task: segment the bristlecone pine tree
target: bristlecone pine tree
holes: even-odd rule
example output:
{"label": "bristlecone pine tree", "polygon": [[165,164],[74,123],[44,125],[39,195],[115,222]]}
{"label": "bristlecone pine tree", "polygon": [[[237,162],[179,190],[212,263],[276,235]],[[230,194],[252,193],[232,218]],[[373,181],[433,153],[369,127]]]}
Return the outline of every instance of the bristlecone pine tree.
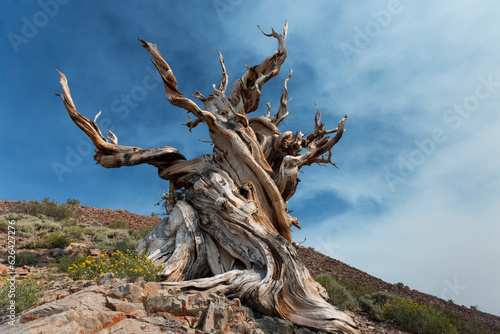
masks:
{"label": "bristlecone pine tree", "polygon": [[163,58],[155,45],[139,39],[162,78],[167,99],[173,105],[184,109],[195,117],[184,124],[191,130],[200,123],[206,124],[213,144],[213,153],[188,160],[176,149],[168,146],[150,149],[118,145],[117,137],[110,131],[106,140],[96,124],[97,117],[92,121],[78,113],[71,97],[66,77],[59,72],[63,91],[60,95],[71,118],[89,137],[96,147],[94,159],[99,164],[109,169],[146,163],[158,167],[159,177],[169,181],[172,190],[186,188],[186,199],[178,202],[168,216],[139,244],[139,250],[145,252],[156,264],[165,263],[162,275],[163,284],[186,291],[211,291],[223,293],[230,297],[238,297],[262,313],[288,319],[296,324],[328,332],[339,330],[349,333],[359,333],[357,326],[351,317],[328,304],[326,291],[315,282],[300,260],[292,243],[291,225],[300,228],[298,219],[288,215],[287,202],[294,194],[299,181],[297,175],[302,167],[316,163],[322,165],[331,164],[331,149],[342,137],[346,117],[342,118],[334,130],[324,130],[320,112],[316,113],[314,131],[305,137],[302,133],[282,132],[277,128],[289,114],[287,110],[288,96],[287,83],[292,73],[285,79],[278,110],[273,116],[267,103],[267,115],[248,118],[249,114],[258,108],[263,85],[278,74],[287,54],[286,43],[287,22],[281,35],[273,31],[265,36],[277,38],[278,49],[260,64],[246,69],[246,73],[234,82],[227,97],[228,77],[220,51],[219,58],[222,69],[222,78],[219,84],[207,98],[197,91],[192,95],[203,103],[203,109],[180,92],[171,68]]}

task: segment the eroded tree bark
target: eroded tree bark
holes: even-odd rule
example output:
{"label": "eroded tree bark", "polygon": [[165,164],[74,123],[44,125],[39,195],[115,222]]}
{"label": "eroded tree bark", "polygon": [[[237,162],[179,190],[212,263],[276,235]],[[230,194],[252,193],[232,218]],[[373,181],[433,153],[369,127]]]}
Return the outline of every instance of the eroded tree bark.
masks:
{"label": "eroded tree bark", "polygon": [[324,130],[319,109],[316,114],[314,132],[305,137],[302,133],[280,132],[278,127],[287,116],[288,91],[287,84],[292,72],[285,80],[279,108],[272,117],[269,103],[266,116],[248,118],[248,114],[256,110],[259,104],[263,85],[278,74],[287,54],[285,42],[288,27],[286,23],[282,33],[263,34],[277,39],[279,48],[259,65],[248,67],[246,73],[233,84],[228,97],[225,95],[228,79],[222,55],[218,52],[223,75],[221,81],[207,98],[197,91],[193,96],[203,102],[203,109],[179,92],[173,72],[154,45],[139,39],[147,51],[163,80],[168,101],[194,115],[186,124],[190,130],[202,122],[207,124],[214,148],[212,153],[190,160],[171,147],[148,149],[118,145],[116,136],[110,132],[108,141],[101,133],[96,123],[78,113],[72,100],[66,78],[60,73],[63,90],[61,97],[72,119],[90,138],[96,146],[95,161],[105,167],[112,168],[146,163],[157,167],[160,177],[169,181],[174,189],[186,188],[187,192],[186,200],[178,202],[170,214],[140,243],[139,248],[158,264],[164,263],[162,275],[165,285],[185,290],[209,290],[240,298],[263,313],[292,320],[296,324],[331,332],[339,329],[347,333],[358,333],[356,324],[349,316],[327,303],[325,290],[315,282],[299,259],[292,243],[291,225],[300,228],[298,219],[289,215],[286,203],[294,194],[298,184],[297,174],[304,165],[331,163],[331,149],[342,137],[346,117],[342,118],[335,130]]}

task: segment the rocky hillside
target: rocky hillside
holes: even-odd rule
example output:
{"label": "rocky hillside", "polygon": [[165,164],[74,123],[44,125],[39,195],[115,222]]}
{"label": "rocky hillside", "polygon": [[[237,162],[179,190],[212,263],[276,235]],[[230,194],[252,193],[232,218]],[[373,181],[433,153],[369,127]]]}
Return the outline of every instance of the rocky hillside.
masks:
{"label": "rocky hillside", "polygon": [[[182,333],[215,333],[213,325],[218,327],[220,333],[261,333],[259,327],[270,333],[314,333],[309,330],[294,327],[291,323],[275,318],[258,316],[258,313],[242,306],[238,300],[227,299],[222,296],[203,295],[195,298],[198,302],[194,303],[184,295],[177,296],[157,283],[129,282],[104,275],[95,281],[73,281],[63,274],[55,274],[51,272],[50,264],[59,258],[90,254],[97,256],[105,250],[93,249],[91,240],[86,242],[74,243],[64,249],[31,249],[25,251],[43,255],[42,259],[35,265],[18,268],[16,277],[22,278],[31,273],[45,275],[55,275],[56,279],[41,279],[39,283],[47,286],[48,291],[45,295],[44,304],[26,311],[17,321],[26,324],[13,328],[6,326],[0,327],[0,333],[40,333],[41,328],[47,329],[53,326],[68,328],[68,332],[129,333],[129,328],[134,328],[134,333],[154,333],[159,332]],[[482,321],[489,330],[483,333],[495,333],[500,326],[500,318],[486,313],[464,307],[418,291],[385,282],[364,272],[310,249],[296,245],[299,256],[313,276],[328,272],[340,280],[345,280],[376,291],[385,291],[404,298],[410,298],[422,304],[431,306],[438,305],[459,315],[468,322]],[[155,226],[160,220],[159,218],[139,215],[124,211],[81,206],[75,206],[80,223],[97,222],[107,227],[117,222],[127,222],[128,228],[139,232],[146,226]],[[407,333],[393,323],[375,321],[359,310],[353,316],[359,324],[361,333],[375,333],[396,334]],[[162,308],[151,309],[151,305],[126,294],[134,289],[141,290],[142,296],[159,298],[158,304]],[[8,201],[0,201],[0,214],[9,214],[10,206]],[[1,247],[2,259],[6,258],[7,247]],[[82,317],[94,320],[88,322],[76,321]],[[0,264],[0,272],[4,273]]]}

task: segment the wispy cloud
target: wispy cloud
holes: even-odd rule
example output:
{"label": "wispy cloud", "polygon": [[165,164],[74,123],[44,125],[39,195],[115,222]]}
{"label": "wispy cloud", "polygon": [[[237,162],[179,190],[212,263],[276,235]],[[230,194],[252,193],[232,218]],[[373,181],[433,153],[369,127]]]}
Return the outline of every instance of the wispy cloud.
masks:
{"label": "wispy cloud", "polygon": [[[146,6],[133,3],[105,4],[97,8],[84,2],[68,1],[27,43],[19,45],[17,54],[9,43],[8,32],[22,34],[23,16],[30,20],[43,8],[36,4],[1,3],[2,11],[10,14],[2,20],[2,55],[10,65],[0,68],[2,91],[9,92],[1,102],[0,140],[11,160],[0,165],[1,173],[10,177],[0,179],[0,197],[10,199],[79,198],[83,204],[126,209],[150,215],[165,183],[151,166],[107,170],[93,164],[91,151],[80,155],[80,161],[60,181],[50,164],[56,161],[66,164],[68,146],[76,152],[84,137],[67,116],[56,94],[60,89],[55,68],[67,73],[76,105],[83,114],[91,118],[102,109],[101,123],[107,117],[121,143],[143,147],[174,146],[189,158],[210,152],[210,146],[196,139],[209,139],[202,124],[190,134],[181,124],[187,120],[184,111],[167,104],[161,85],[152,88],[153,81],[144,82],[151,62],[134,37],[138,35],[156,44],[175,72],[181,91],[188,95],[197,90],[207,95],[221,77],[215,47],[223,53],[231,83],[244,73],[245,60],[250,67],[274,52],[276,40],[263,36],[257,28],[281,30],[285,19],[289,19],[288,57],[279,76],[264,87],[262,100],[276,108],[287,69],[295,70],[289,85],[291,114],[281,128],[305,132],[313,130],[314,102],[318,103],[327,127],[334,128],[343,114],[348,113],[347,132],[333,151],[333,159],[340,168],[306,167],[298,191],[288,204],[301,221],[304,229],[293,233],[298,242],[307,236],[307,244],[391,282],[401,281],[415,288],[498,314],[496,287],[500,273],[494,257],[498,253],[500,178],[499,166],[500,86],[497,5],[493,0],[474,3],[446,1],[432,4],[408,0],[374,1],[367,4],[320,1],[310,3],[281,1],[253,3],[241,1],[207,1],[195,7],[179,3],[154,2]],[[345,45],[357,50],[346,58]],[[466,289],[450,289],[455,282]]]}

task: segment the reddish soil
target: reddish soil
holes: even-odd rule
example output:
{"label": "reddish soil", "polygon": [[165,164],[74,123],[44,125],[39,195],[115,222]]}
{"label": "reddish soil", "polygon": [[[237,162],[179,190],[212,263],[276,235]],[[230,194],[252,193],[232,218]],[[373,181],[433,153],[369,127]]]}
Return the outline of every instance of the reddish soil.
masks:
{"label": "reddish soil", "polygon": [[[435,305],[439,305],[461,315],[463,319],[468,321],[479,320],[489,325],[490,329],[494,331],[495,326],[500,328],[500,317],[476,310],[472,310],[464,306],[460,306],[448,301],[443,300],[437,297],[407,288],[403,288],[383,281],[377,278],[337,260],[324,255],[312,249],[298,246],[297,250],[300,258],[311,273],[314,276],[324,273],[330,273],[338,277],[352,280],[360,284],[373,287],[380,291],[385,291],[399,296],[405,298],[410,298],[422,304],[431,306]],[[119,212],[109,209],[105,209],[92,207],[79,206],[78,209],[81,213],[80,222],[97,221],[106,226],[116,220],[127,221],[130,229],[139,230],[145,225],[158,224],[161,220],[160,218],[140,215],[128,212]],[[0,213],[5,213],[9,212],[7,201],[0,200]]]}
{"label": "reddish soil", "polygon": [[314,276],[324,273],[330,273],[338,277],[349,279],[364,285],[374,286],[379,291],[385,291],[389,293],[397,295],[403,298],[410,298],[415,301],[425,305],[431,306],[438,305],[450,310],[461,315],[463,319],[468,321],[479,320],[491,325],[492,330],[495,326],[500,327],[500,317],[476,310],[472,310],[464,306],[457,305],[453,303],[434,296],[406,288],[399,287],[393,284],[388,283],[335,259],[329,257],[311,249],[299,246],[297,250],[301,259],[310,272]]}

